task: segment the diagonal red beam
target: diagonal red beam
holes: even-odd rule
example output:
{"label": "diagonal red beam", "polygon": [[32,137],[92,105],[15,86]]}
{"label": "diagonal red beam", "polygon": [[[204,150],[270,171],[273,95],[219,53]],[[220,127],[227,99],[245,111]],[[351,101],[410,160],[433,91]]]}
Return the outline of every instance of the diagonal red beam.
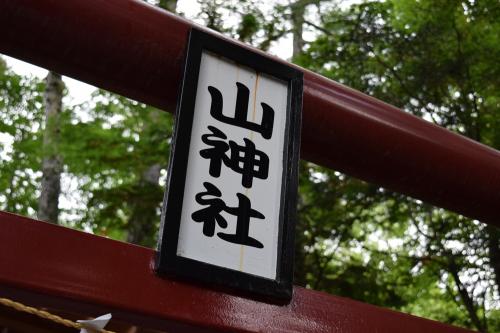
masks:
{"label": "diagonal red beam", "polygon": [[89,315],[99,315],[111,310],[115,319],[170,332],[197,332],[216,331],[239,332],[302,332],[328,333],[337,332],[364,333],[371,332],[398,333],[403,331],[407,333],[435,332],[446,333],[466,333],[470,331],[342,298],[296,287],[292,301],[289,305],[274,305],[216,291],[178,281],[158,278],[152,271],[153,250],[104,238],[6,213],[0,211],[0,297],[7,296],[29,304]]}
{"label": "diagonal red beam", "polygon": [[[305,71],[304,106],[302,141],[302,158],[326,166],[482,221],[500,226],[500,211],[496,208],[500,200],[500,152],[433,125],[391,106],[315,74]],[[0,52],[41,66],[169,111],[175,108],[187,34],[193,23],[137,0],[76,0],[68,1],[46,0],[0,0]]]}

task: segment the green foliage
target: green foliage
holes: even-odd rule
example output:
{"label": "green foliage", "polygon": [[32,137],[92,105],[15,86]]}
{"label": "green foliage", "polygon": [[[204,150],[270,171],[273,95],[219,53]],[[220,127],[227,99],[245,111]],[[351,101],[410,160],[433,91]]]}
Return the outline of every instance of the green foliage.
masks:
{"label": "green foliage", "polygon": [[0,209],[33,217],[36,211],[38,195],[37,190],[40,176],[38,172],[41,161],[40,153],[42,138],[41,130],[43,115],[42,107],[43,99],[43,84],[34,78],[24,78],[14,73],[8,69],[4,61],[0,58],[0,162]]}
{"label": "green foliage", "polygon": [[[170,148],[170,139],[173,126],[171,115],[131,100],[102,91],[97,91],[90,102],[65,110],[61,116],[61,134],[60,151],[64,166],[63,183],[76,182],[71,193],[63,193],[73,205],[62,205],[62,224],[123,240],[131,240],[142,245],[155,246],[163,189],[159,182],[161,170],[166,170]],[[47,125],[43,124],[44,115],[43,100],[44,83],[32,78],[24,78],[11,72],[2,60],[0,64],[0,132],[2,145],[0,149],[0,209],[22,214],[36,218],[41,172],[43,131]]]}
{"label": "green foliage", "polygon": [[[72,213],[84,217],[75,224],[103,235],[111,235],[115,238],[125,240],[129,239],[146,246],[154,246],[156,241],[156,233],[159,223],[159,215],[164,189],[159,185],[160,170],[165,170],[170,152],[170,140],[173,127],[171,115],[140,103],[103,91],[97,91],[90,102],[82,105],[73,117],[73,124],[63,129],[63,151],[68,172],[79,178],[80,189],[86,200],[86,204]],[[78,119],[78,113],[85,115],[84,119]]]}
{"label": "green foliage", "polygon": [[[315,40],[306,46],[306,51],[297,60],[301,65],[402,108],[407,111],[479,141],[498,148],[499,119],[499,81],[498,4],[494,2],[471,2],[399,1],[366,2],[344,9],[321,13],[322,25]],[[364,285],[364,275],[372,282],[385,281],[368,290],[386,290],[381,294],[351,292],[353,297],[376,304],[383,304],[419,315],[483,331],[500,330],[494,319],[499,300],[498,285],[495,279],[500,273],[495,267],[494,247],[498,248],[498,237],[492,244],[492,231],[480,224],[460,216],[387,191],[369,194],[372,202],[364,200],[351,209],[356,217],[355,224],[346,219],[351,231],[350,242],[342,243],[336,235],[329,241],[340,245],[335,249],[339,257],[332,256],[329,262],[337,274],[328,276],[332,283],[321,282],[320,289],[339,293],[335,286],[354,280]],[[345,276],[338,282],[338,273],[352,266],[356,270],[359,258],[363,260],[361,273]],[[339,212],[338,203],[341,194],[331,198],[330,209]],[[341,229],[327,219],[315,222],[329,225],[324,228]],[[318,264],[307,264],[309,271],[322,271],[322,266]],[[344,176],[343,183],[351,183],[350,178]],[[387,299],[390,290],[397,296]],[[389,246],[392,239],[398,246]],[[314,273],[310,274],[314,280],[318,276]],[[340,292],[349,288],[343,285]],[[378,269],[377,275],[370,273]]]}
{"label": "green foliage", "polygon": [[289,32],[286,21],[283,18],[287,16],[285,7],[280,5],[274,5],[271,10],[265,10],[266,1],[260,0],[227,1],[211,0],[205,1],[197,0],[201,8],[198,18],[202,20],[204,25],[212,29],[223,33],[229,36],[257,47],[263,50],[268,50],[272,43],[278,40]]}

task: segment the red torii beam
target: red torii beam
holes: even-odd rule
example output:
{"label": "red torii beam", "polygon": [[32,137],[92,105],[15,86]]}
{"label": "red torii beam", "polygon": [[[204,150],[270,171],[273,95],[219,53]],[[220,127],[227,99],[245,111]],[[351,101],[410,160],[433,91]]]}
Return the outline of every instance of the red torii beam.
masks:
{"label": "red torii beam", "polygon": [[[500,211],[497,206],[500,201],[500,152],[431,124],[375,99],[308,71],[304,70],[304,109],[302,139],[302,158],[326,166],[482,221],[500,226]],[[174,111],[188,32],[193,23],[138,0],[74,0],[70,1],[0,0],[0,52],[50,69],[168,111]]]}
{"label": "red torii beam", "polygon": [[168,332],[298,332],[331,333],[335,332],[364,333],[374,332],[395,333],[417,333],[428,332],[451,333],[472,333],[467,330],[311,290],[295,287],[292,302],[287,305],[268,304],[178,281],[161,279],[152,272],[155,251],[149,249],[104,238],[6,213],[0,211],[0,297],[10,297],[31,305],[61,309],[70,312],[96,316],[112,311],[114,319]]}

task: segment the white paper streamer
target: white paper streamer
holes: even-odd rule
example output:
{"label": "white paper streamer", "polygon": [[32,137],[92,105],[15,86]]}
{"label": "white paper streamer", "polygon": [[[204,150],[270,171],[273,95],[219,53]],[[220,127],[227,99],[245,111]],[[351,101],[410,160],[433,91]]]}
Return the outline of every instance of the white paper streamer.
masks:
{"label": "white paper streamer", "polygon": [[82,324],[83,328],[80,331],[80,333],[93,333],[101,331],[108,323],[111,319],[112,315],[109,313],[96,318],[91,320],[77,320],[77,322]]}

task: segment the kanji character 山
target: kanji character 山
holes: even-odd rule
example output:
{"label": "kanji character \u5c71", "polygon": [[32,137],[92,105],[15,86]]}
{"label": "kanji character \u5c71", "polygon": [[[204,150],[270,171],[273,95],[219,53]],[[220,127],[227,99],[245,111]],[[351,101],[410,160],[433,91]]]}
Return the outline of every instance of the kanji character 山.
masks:
{"label": "kanji character \u5c71", "polygon": [[209,85],[208,90],[212,98],[210,113],[214,118],[222,122],[244,128],[260,133],[264,139],[270,139],[273,131],[274,117],[274,111],[267,103],[261,103],[263,113],[262,120],[260,124],[248,121],[247,119],[248,113],[249,89],[243,84],[239,82],[236,82],[237,92],[235,111],[234,118],[222,114],[223,104],[223,100],[222,93],[216,88]]}

